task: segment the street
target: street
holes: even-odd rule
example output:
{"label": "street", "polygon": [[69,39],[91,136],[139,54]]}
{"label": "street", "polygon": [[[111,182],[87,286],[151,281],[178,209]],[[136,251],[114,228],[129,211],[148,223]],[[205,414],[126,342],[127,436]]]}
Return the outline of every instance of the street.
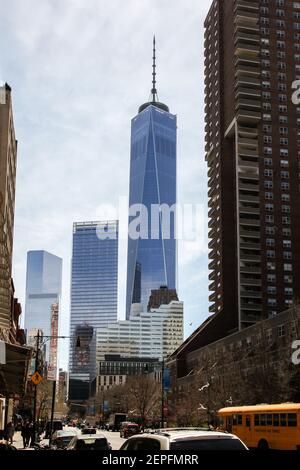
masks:
{"label": "street", "polygon": [[[112,446],[112,450],[119,450],[119,449],[125,440],[126,439],[120,438],[119,432],[115,432],[107,431],[97,430],[97,434],[103,434],[111,445]],[[22,437],[20,432],[15,432],[13,440],[13,445],[19,450],[23,450],[23,442]],[[43,440],[39,443],[42,445],[48,445],[49,441],[48,439],[41,439]],[[64,427],[64,430],[75,429],[71,427],[69,427]],[[78,429],[79,433],[80,435],[80,431]],[[27,449],[30,450],[30,448]]]}

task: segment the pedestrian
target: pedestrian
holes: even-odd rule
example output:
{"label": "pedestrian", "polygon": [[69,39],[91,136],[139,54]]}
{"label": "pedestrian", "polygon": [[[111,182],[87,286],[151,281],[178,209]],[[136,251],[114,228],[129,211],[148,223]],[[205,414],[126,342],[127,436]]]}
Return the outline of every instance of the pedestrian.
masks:
{"label": "pedestrian", "polygon": [[13,444],[13,438],[15,430],[14,426],[12,422],[9,422],[6,427],[6,437],[7,441],[11,444]]}
{"label": "pedestrian", "polygon": [[33,423],[34,422],[30,422],[28,429],[28,443],[29,447],[33,447],[35,443],[35,427]]}
{"label": "pedestrian", "polygon": [[26,436],[27,432],[26,434],[28,424],[27,420],[26,422],[23,422],[21,429],[21,434],[23,441],[23,448],[25,449],[27,446]]}

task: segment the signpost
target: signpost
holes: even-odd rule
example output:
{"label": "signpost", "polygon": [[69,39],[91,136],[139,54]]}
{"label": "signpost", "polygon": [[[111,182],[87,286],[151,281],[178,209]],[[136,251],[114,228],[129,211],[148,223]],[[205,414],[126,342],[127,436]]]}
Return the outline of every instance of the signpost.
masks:
{"label": "signpost", "polygon": [[37,370],[32,376],[31,379],[34,384],[35,385],[37,386],[43,379],[43,378],[39,373]]}

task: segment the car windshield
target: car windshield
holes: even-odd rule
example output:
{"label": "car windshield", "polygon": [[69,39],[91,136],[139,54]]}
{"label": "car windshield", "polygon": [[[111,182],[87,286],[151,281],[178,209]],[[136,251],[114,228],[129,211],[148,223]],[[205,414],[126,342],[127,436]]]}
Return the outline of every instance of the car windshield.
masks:
{"label": "car windshield", "polygon": [[247,450],[240,440],[236,439],[230,439],[205,439],[181,440],[172,442],[170,446],[170,450],[231,450]]}
{"label": "car windshield", "polygon": [[108,446],[107,441],[105,438],[95,439],[78,439],[76,449],[79,450],[108,450]]}

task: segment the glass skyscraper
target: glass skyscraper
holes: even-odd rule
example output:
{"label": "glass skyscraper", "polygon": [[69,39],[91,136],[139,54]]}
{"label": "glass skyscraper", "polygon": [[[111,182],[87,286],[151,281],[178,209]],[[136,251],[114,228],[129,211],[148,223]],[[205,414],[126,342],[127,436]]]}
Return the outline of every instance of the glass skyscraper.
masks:
{"label": "glass skyscraper", "polygon": [[[87,328],[96,329],[117,321],[118,277],[118,221],[110,221],[108,222],[86,222],[74,223],[73,230],[73,243],[71,281],[71,301],[70,336],[72,337],[70,345],[70,359],[69,363],[70,381],[69,394],[71,399],[80,399],[80,389],[87,388],[87,382],[93,380],[93,366],[82,363],[77,359],[81,356],[80,348],[76,348],[76,338],[78,331]],[[91,371],[90,379],[87,376],[87,370]],[[82,399],[86,398],[86,393],[83,393]]]}
{"label": "glass skyscraper", "polygon": [[[54,305],[57,310],[58,315],[61,294],[62,274],[62,259],[48,252],[42,250],[40,251],[29,251],[27,255],[26,297],[25,312],[25,328],[29,336],[31,330],[41,329],[44,336],[51,336],[51,326],[52,316]],[[46,342],[46,359],[49,360],[49,355],[50,343]]]}
{"label": "glass skyscraper", "polygon": [[[175,213],[171,210],[176,203],[176,151],[177,121],[176,116],[170,113],[168,107],[164,104],[159,102],[156,87],[155,40],[154,40],[152,101],[143,104],[139,109],[138,115],[133,118],[131,128],[131,156],[130,173],[129,206],[140,205],[147,209],[147,216],[148,227],[144,228],[140,238],[136,239],[132,238],[130,227],[136,216],[129,214],[128,254],[127,275],[126,317],[129,318],[132,303],[142,303],[142,309],[146,310],[150,294],[152,289],[158,289],[163,285],[171,289],[176,289],[177,254],[175,235]],[[169,231],[165,231],[165,226],[162,220],[164,216],[163,210],[158,217],[158,223],[153,226],[154,219],[151,215],[151,209],[153,205],[164,206],[166,210],[171,209]]]}

